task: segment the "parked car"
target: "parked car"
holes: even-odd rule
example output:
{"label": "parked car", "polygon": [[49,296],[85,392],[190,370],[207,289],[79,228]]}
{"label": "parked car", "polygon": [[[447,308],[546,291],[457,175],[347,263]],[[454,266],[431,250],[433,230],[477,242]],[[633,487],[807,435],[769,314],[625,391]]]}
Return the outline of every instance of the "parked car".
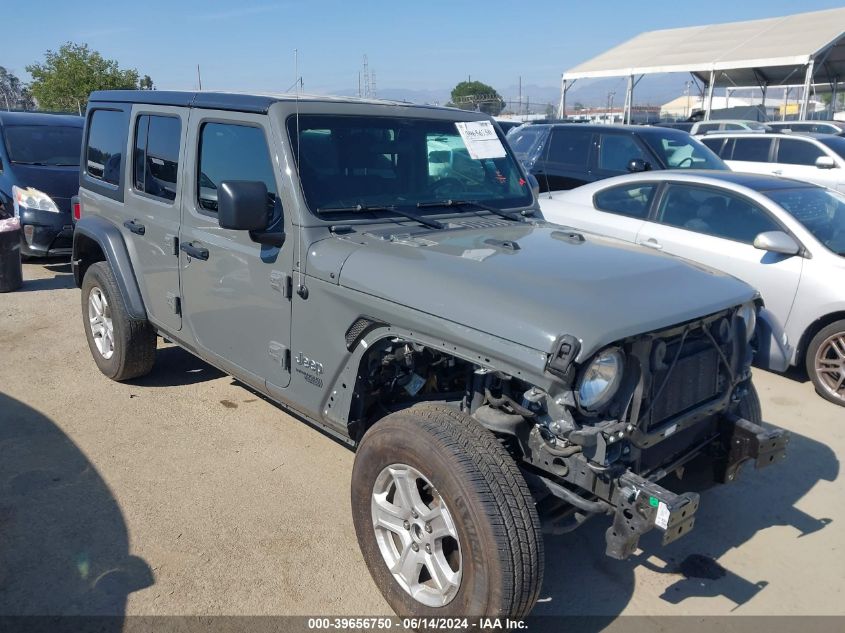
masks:
{"label": "parked car", "polygon": [[513,130],[507,139],[517,156],[525,166],[539,180],[541,191],[571,189],[589,182],[631,172],[659,169],[727,169],[726,165],[705,146],[685,132],[662,127],[589,124],[534,124]]}
{"label": "parked car", "polygon": [[763,133],[772,131],[767,124],[758,121],[735,119],[727,120],[715,120],[699,121],[694,123],[689,131],[691,135],[708,134],[718,132],[742,132]]}
{"label": "parked car", "polygon": [[777,133],[764,135],[750,134],[715,134],[702,137],[701,141],[722,158],[732,169],[761,174],[770,174],[803,180],[845,192],[845,138],[828,135],[812,135],[804,133]]}
{"label": "parked car", "polygon": [[805,366],[820,396],[845,407],[845,286],[838,282],[845,274],[845,195],[812,184],[774,176],[715,171],[711,172],[659,172],[618,177],[540,200],[546,218],[579,229],[593,231],[682,257],[735,275],[760,290],[766,306],[784,327],[790,365]]}
{"label": "parked car", "polygon": [[[615,526],[606,532],[607,554],[621,560],[633,552],[641,535],[657,526],[667,543],[690,531],[699,502],[696,493],[672,493],[657,482],[667,473],[701,473],[722,483],[733,480],[746,460],[765,466],[784,457],[787,435],[764,427],[749,370],[758,294],[744,282],[656,253],[569,231],[530,217],[538,211],[536,195],[498,128],[482,113],[388,102],[159,91],[93,92],[89,100],[72,268],[82,292],[82,320],[92,357],[102,373],[115,380],[133,379],[153,369],[157,334],[173,341],[357,450],[351,480],[353,522],[368,569],[388,603],[403,616],[525,616],[541,589],[544,560],[537,499],[563,500],[569,529],[591,514],[612,514]],[[455,151],[461,143],[483,179],[464,179],[430,158],[429,140]]]}
{"label": "parked car", "polygon": [[23,257],[42,256],[68,256],[72,246],[71,197],[77,193],[79,182],[79,164],[82,142],[83,118],[78,116],[23,112],[0,112],[0,202],[6,214],[18,217],[22,225],[21,252]]}
{"label": "parked car", "polygon": [[845,134],[845,122],[839,121],[805,120],[798,121],[780,121],[766,123],[774,132],[793,132],[816,133],[841,135]]}

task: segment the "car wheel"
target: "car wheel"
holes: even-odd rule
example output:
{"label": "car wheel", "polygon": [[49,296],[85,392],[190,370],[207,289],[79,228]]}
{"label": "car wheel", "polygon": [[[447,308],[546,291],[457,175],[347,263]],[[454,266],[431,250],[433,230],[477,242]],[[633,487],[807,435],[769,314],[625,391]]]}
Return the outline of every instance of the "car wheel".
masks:
{"label": "car wheel", "polygon": [[436,617],[525,616],[536,602],[543,577],[543,541],[534,501],[517,466],[492,433],[464,413],[445,405],[423,404],[387,416],[367,431],[358,447],[352,475],[352,500],[353,520],[359,544],[372,577],[390,606],[401,616]]}
{"label": "car wheel", "polygon": [[806,370],[818,394],[830,401],[841,406],[845,406],[845,320],[839,320],[823,328],[814,336],[809,345],[806,356]]}
{"label": "car wheel", "polygon": [[155,360],[156,346],[156,333],[146,319],[134,319],[129,316],[110,266],[104,262],[96,262],[87,269],[82,284],[82,313],[86,336],[93,358],[103,374],[116,381],[122,381],[142,376],[150,372]]}

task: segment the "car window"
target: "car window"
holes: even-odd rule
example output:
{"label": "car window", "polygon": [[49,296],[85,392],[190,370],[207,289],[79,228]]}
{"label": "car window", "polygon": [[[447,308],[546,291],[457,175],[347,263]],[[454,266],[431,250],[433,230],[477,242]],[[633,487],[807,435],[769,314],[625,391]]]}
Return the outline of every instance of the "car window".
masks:
{"label": "car window", "polygon": [[720,123],[701,123],[696,130],[696,133],[703,134],[712,131],[716,131],[720,129]]}
{"label": "car window", "polygon": [[761,232],[782,230],[766,211],[742,197],[718,189],[685,185],[669,184],[658,210],[658,221],[668,225],[735,241],[751,244]]}
{"label": "car window", "polygon": [[593,135],[591,131],[570,129],[571,130],[555,129],[552,133],[547,160],[558,164],[563,167],[586,172],[591,144]]}
{"label": "car window", "polygon": [[769,162],[769,155],[771,144],[771,139],[765,138],[738,138],[734,140],[733,150],[730,160],[739,161],[762,162]]}
{"label": "car window", "polygon": [[198,180],[198,202],[200,207],[207,211],[217,213],[217,190],[222,182],[232,180],[263,182],[268,190],[268,204],[272,205],[278,195],[269,151],[264,132],[261,128],[238,124],[220,123],[205,123],[202,127],[200,137],[200,157],[197,176]]}
{"label": "car window", "polygon": [[806,228],[826,247],[838,255],[845,256],[845,197],[841,193],[820,187],[797,187],[793,189],[779,189],[762,192],[798,220]]}
{"label": "car window", "polygon": [[98,109],[92,112],[89,127],[86,155],[86,171],[90,177],[115,185],[119,185],[122,160],[122,152],[125,146],[127,131],[127,122],[124,114],[119,111]]}
{"label": "car window", "polygon": [[508,143],[516,156],[521,161],[525,161],[531,158],[536,152],[537,146],[547,134],[547,129],[528,125],[511,131],[506,138]]}
{"label": "car window", "polygon": [[724,125],[724,129],[727,130],[740,130],[747,129],[742,126],[742,125],[735,123],[725,123]]}
{"label": "car window", "polygon": [[177,187],[178,165],[181,131],[181,123],[178,117],[141,115],[137,120],[135,136],[133,173],[134,187],[138,190],[166,200],[175,200]]}
{"label": "car window", "polygon": [[[727,166],[713,152],[709,146],[703,144],[697,139],[682,133],[670,133],[665,135],[646,134],[642,137],[651,149],[661,160],[666,167],[672,169],[717,169],[726,170]],[[714,139],[720,143],[720,139]]]}
{"label": "car window", "polygon": [[782,139],[779,140],[776,162],[788,164],[814,166],[817,158],[825,155],[825,152],[811,142],[798,139]]}
{"label": "car window", "polygon": [[714,152],[718,155],[723,156],[722,149],[726,139],[722,138],[714,138],[705,138],[701,139],[702,144],[703,144]]}
{"label": "car window", "polygon": [[14,125],[7,126],[3,129],[8,158],[12,163],[59,166],[78,166],[81,150],[83,130],[81,126],[76,127],[61,125]]}
{"label": "car window", "polygon": [[628,165],[631,160],[638,159],[649,162],[649,158],[632,136],[621,134],[601,134],[598,150],[598,170],[623,174],[628,172]]}
{"label": "car window", "polygon": [[635,218],[644,219],[648,216],[650,206],[656,190],[656,184],[628,184],[609,188],[594,194],[594,205],[596,209]]}

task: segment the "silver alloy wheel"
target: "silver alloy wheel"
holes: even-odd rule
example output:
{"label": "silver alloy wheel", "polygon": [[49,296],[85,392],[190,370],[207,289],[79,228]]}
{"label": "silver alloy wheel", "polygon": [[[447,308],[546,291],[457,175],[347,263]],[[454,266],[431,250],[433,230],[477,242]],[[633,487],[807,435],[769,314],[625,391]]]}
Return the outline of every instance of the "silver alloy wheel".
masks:
{"label": "silver alloy wheel", "polygon": [[815,370],[820,382],[827,392],[836,398],[845,401],[845,333],[839,332],[829,337],[819,346],[815,360]]}
{"label": "silver alloy wheel", "polygon": [[94,342],[97,349],[104,359],[110,359],[114,353],[114,332],[110,309],[107,298],[100,288],[95,286],[91,290],[89,294],[88,307],[89,324]]}
{"label": "silver alloy wheel", "polygon": [[372,517],[377,542],[384,560],[397,583],[413,598],[426,606],[439,607],[446,605],[454,598],[460,587],[462,572],[462,562],[459,538],[451,513],[434,487],[419,471],[405,464],[393,464],[383,469],[374,483],[371,503]]}

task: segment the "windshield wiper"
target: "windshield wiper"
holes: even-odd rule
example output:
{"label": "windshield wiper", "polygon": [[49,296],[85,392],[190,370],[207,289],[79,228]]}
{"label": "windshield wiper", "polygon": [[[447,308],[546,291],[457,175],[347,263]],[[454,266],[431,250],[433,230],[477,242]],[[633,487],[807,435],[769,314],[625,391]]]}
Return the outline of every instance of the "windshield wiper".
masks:
{"label": "windshield wiper", "polygon": [[317,209],[318,213],[351,212],[374,212],[385,211],[393,213],[417,222],[427,227],[440,230],[446,228],[443,224],[436,220],[423,217],[409,211],[403,210],[395,206],[375,205],[368,205],[356,204],[358,205],[334,207],[321,207]]}
{"label": "windshield wiper", "polygon": [[417,208],[445,207],[472,206],[495,214],[506,219],[514,221],[524,221],[526,216],[532,213],[512,213],[480,202],[468,200],[450,200],[445,200],[417,203]]}

